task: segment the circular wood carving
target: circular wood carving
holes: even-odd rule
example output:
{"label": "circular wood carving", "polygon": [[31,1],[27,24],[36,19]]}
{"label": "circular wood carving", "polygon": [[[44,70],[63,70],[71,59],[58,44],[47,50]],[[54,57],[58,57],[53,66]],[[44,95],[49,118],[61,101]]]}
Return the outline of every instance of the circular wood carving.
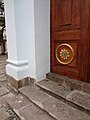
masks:
{"label": "circular wood carving", "polygon": [[74,57],[74,51],[72,47],[68,44],[61,44],[57,46],[56,51],[56,59],[57,59],[59,63],[66,65],[71,63],[73,61]]}

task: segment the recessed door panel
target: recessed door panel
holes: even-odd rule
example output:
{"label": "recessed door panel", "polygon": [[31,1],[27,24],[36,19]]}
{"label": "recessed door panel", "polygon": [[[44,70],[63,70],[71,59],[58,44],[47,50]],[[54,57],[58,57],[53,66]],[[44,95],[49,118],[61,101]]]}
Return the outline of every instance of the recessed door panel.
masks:
{"label": "recessed door panel", "polygon": [[56,5],[54,9],[55,14],[54,15],[54,30],[57,31],[68,30],[79,29],[80,27],[80,9],[81,7],[80,0],[56,0],[55,2],[54,0],[54,5]]}

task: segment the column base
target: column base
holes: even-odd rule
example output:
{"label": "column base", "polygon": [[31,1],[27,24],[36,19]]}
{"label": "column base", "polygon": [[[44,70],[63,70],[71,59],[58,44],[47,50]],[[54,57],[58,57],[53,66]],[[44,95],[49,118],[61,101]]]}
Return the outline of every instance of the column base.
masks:
{"label": "column base", "polygon": [[6,73],[11,76],[17,80],[19,80],[29,76],[29,68],[28,61],[27,60],[17,61],[12,61],[8,59],[7,61],[8,63],[6,66]]}
{"label": "column base", "polygon": [[16,79],[8,75],[7,74],[6,78],[8,82],[9,87],[14,88],[12,89],[17,89],[17,90],[22,87],[32,84],[34,84],[35,80],[29,77],[24,78],[17,81]]}

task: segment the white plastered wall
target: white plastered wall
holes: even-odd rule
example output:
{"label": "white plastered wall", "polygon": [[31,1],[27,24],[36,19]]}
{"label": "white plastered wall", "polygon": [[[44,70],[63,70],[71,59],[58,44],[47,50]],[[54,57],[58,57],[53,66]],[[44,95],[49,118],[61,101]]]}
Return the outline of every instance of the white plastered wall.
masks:
{"label": "white plastered wall", "polygon": [[45,77],[45,74],[50,71],[50,0],[35,0],[35,8],[34,6],[35,14],[35,39],[36,47],[35,45],[36,51],[36,71],[37,79],[41,79]]}

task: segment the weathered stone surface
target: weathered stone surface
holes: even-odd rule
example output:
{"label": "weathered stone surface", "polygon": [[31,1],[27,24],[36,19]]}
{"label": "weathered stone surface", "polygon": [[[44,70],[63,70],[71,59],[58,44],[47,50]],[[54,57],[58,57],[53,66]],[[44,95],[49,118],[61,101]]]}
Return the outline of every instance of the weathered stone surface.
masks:
{"label": "weathered stone surface", "polygon": [[20,94],[17,96],[12,97],[8,99],[7,100],[8,104],[14,109],[16,110],[16,111],[21,109],[27,105],[29,104],[29,102],[25,97]]}
{"label": "weathered stone surface", "polygon": [[90,83],[86,83],[82,81],[77,80],[66,77],[61,75],[49,72],[49,73],[46,74],[46,77],[51,80],[55,81],[63,85],[71,87],[72,89],[76,89],[80,91],[83,91],[89,94],[90,94]]}
{"label": "weathered stone surface", "polygon": [[0,78],[0,82],[6,81],[6,76],[4,76]]}
{"label": "weathered stone surface", "polygon": [[67,77],[62,76],[58,74],[55,74],[50,72],[46,74],[46,78],[50,79],[56,82],[58,82],[62,84],[63,84],[64,81]]}
{"label": "weathered stone surface", "polygon": [[0,61],[0,66],[5,66],[7,64],[6,61]]}
{"label": "weathered stone surface", "polygon": [[5,72],[6,71],[5,68],[6,64],[5,59],[6,61],[6,56],[1,56],[0,54],[0,120],[20,120],[13,111],[10,107],[10,106],[7,105],[6,101],[9,97],[10,98],[14,96],[11,92],[10,94],[9,91],[7,88],[7,82]]}
{"label": "weathered stone surface", "polygon": [[39,103],[48,98],[50,96],[48,94],[40,90],[39,87],[35,86],[27,86],[25,87],[24,87],[20,89],[19,89],[21,93],[22,93],[26,96],[32,101]]}
{"label": "weathered stone surface", "polygon": [[0,74],[5,74],[6,72],[6,70],[5,69],[1,69],[0,72]]}
{"label": "weathered stone surface", "polygon": [[7,59],[7,55],[0,55],[0,61],[5,61]]}
{"label": "weathered stone surface", "polygon": [[9,116],[9,114],[10,113],[6,112],[5,108],[0,108],[0,120],[6,120]]}
{"label": "weathered stone surface", "polygon": [[69,100],[71,102],[75,103],[75,104],[80,106],[86,109],[86,110],[90,110],[90,95],[86,93],[78,91],[79,90],[75,90],[73,91],[67,96],[67,100]]}
{"label": "weathered stone surface", "polygon": [[[53,117],[58,120],[89,120],[90,118],[90,116],[83,112],[82,112],[79,110],[68,105],[53,97],[47,94],[39,89],[38,87],[34,86],[30,86],[22,88],[21,89],[20,91],[26,96],[34,103],[41,108],[47,112]],[[51,89],[53,84],[52,82]],[[48,87],[48,84],[47,85]]]}
{"label": "weathered stone surface", "polygon": [[67,77],[57,74],[53,73],[49,72],[51,73],[47,73],[46,77],[54,81],[61,83],[63,86],[63,84],[68,86],[74,89],[82,90],[83,82],[73,79],[71,79]]}
{"label": "weathered stone surface", "polygon": [[23,120],[56,120],[50,116],[45,112],[39,108],[38,108],[34,105],[31,103],[30,104],[21,109],[19,112],[20,115]]}
{"label": "weathered stone surface", "polygon": [[10,92],[9,91],[7,88],[3,87],[1,88],[0,89],[0,96],[4,95]]}
{"label": "weathered stone surface", "polygon": [[30,84],[30,78],[28,77],[22,79],[18,81],[12,77],[8,75],[6,75],[7,80],[9,84],[17,89],[21,88],[22,87],[26,86]]}
{"label": "weathered stone surface", "polygon": [[0,103],[0,109],[2,106],[1,101]]}
{"label": "weathered stone surface", "polygon": [[19,93],[18,89],[14,88],[16,87],[11,86],[11,84],[7,83],[7,87],[9,90],[9,91],[18,95]]}
{"label": "weathered stone surface", "polygon": [[62,85],[56,82],[52,81],[48,79],[45,79],[35,84],[37,85],[43,89],[49,92],[50,93],[51,93],[56,96],[57,95],[59,97],[66,98],[67,95],[71,92],[71,88],[66,86],[62,86]]}
{"label": "weathered stone surface", "polygon": [[3,106],[5,105],[3,104],[6,104],[7,99],[15,96],[11,93],[5,95],[1,97],[0,98],[0,105]]}
{"label": "weathered stone surface", "polygon": [[90,83],[84,83],[83,87],[83,91],[89,94],[90,94]]}
{"label": "weathered stone surface", "polygon": [[60,101],[53,97],[48,98],[46,101],[45,100],[42,104],[44,109],[55,118],[58,120],[90,120],[90,116],[83,112],[82,112],[79,110],[69,106],[69,105],[66,104]]}
{"label": "weathered stone surface", "polygon": [[12,110],[13,109],[9,108],[11,107],[6,104],[3,104],[5,105],[1,107],[0,110],[0,120],[20,120]]}
{"label": "weathered stone surface", "polygon": [[82,91],[83,89],[83,85],[84,83],[80,81],[73,79],[67,78],[69,79],[65,79],[65,85],[66,85],[74,89],[76,89]]}
{"label": "weathered stone surface", "polygon": [[6,67],[7,66],[3,65],[1,67],[0,65],[0,70],[4,69],[5,71]]}
{"label": "weathered stone surface", "polygon": [[6,75],[4,74],[0,74],[0,79],[3,79],[1,78],[6,77]]}
{"label": "weathered stone surface", "polygon": [[11,106],[14,111],[21,119],[22,120],[54,120],[54,119],[41,109],[36,106],[31,102],[26,99],[25,97],[20,94],[18,96],[14,97],[11,98],[7,100],[8,104]]}
{"label": "weathered stone surface", "polygon": [[8,98],[14,97],[15,96],[11,93],[8,94],[1,97],[0,98],[0,120],[20,120],[12,110],[10,107],[11,106],[8,106],[6,102]]}

